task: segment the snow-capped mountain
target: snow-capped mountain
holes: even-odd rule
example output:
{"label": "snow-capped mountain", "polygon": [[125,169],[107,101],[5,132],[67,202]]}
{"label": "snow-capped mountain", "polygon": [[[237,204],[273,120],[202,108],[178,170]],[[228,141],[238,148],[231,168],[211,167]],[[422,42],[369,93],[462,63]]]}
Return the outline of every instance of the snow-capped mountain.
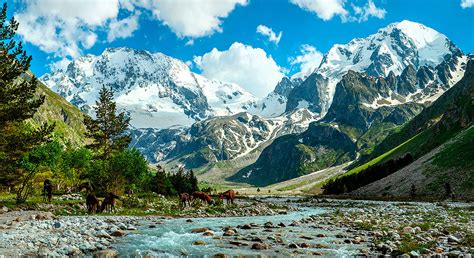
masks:
{"label": "snow-capped mountain", "polygon": [[435,67],[445,60],[453,56],[461,57],[461,51],[444,35],[430,28],[418,23],[405,20],[401,22],[391,24],[366,38],[357,38],[344,45],[338,44],[334,45],[325,55],[318,69],[314,72],[321,75],[328,81],[323,85],[315,85],[318,89],[318,95],[320,102],[320,110],[314,110],[321,112],[323,116],[328,110],[331,105],[334,95],[337,82],[350,70],[358,72],[366,72],[368,75],[385,77],[392,73],[396,76],[401,74],[406,67],[411,66],[416,70],[423,66]]}
{"label": "snow-capped mountain", "polygon": [[324,57],[321,64],[313,73],[303,76],[284,77],[276,86],[275,90],[262,99],[257,98],[238,85],[209,79],[192,72],[184,62],[160,53],[154,53],[126,48],[109,48],[99,56],[87,55],[71,62],[66,70],[44,75],[40,79],[48,86],[90,115],[102,85],[113,88],[118,106],[130,114],[132,127],[132,146],[140,149],[151,162],[175,160],[193,167],[221,160],[235,159],[260,150],[279,136],[304,132],[312,121],[337,122],[346,119],[351,119],[350,106],[361,110],[357,128],[363,130],[370,127],[373,121],[368,114],[387,114],[386,110],[406,110],[402,105],[413,103],[408,115],[403,116],[404,121],[419,112],[426,103],[434,101],[459,80],[464,74],[466,57],[446,36],[418,23],[403,21],[398,23],[393,23],[364,39],[355,39],[344,45],[334,45]]}
{"label": "snow-capped mountain", "polygon": [[99,89],[104,85],[113,88],[118,106],[128,112],[131,117],[131,124],[137,128],[168,128],[174,126],[188,126],[203,119],[218,115],[229,115],[245,111],[247,106],[256,101],[254,96],[236,84],[217,81],[208,79],[192,72],[184,62],[160,53],[154,53],[126,48],[108,48],[100,56],[86,55],[71,62],[65,71],[58,71],[52,74],[45,74],[40,79],[51,88],[86,113],[90,113],[97,98]]}
{"label": "snow-capped mountain", "polygon": [[250,113],[259,115],[263,117],[269,118],[273,118],[278,117],[284,114],[286,110],[287,105],[288,97],[292,90],[297,86],[302,83],[302,78],[293,78],[283,77],[280,82],[276,85],[275,89],[264,98],[249,106],[248,110]]}

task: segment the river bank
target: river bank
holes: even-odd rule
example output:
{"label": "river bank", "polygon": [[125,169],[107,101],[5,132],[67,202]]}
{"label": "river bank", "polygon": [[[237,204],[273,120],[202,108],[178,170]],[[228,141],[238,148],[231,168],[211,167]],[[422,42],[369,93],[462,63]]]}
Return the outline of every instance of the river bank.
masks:
{"label": "river bank", "polygon": [[[91,255],[98,252],[117,253],[125,255],[213,255],[217,254],[248,255],[262,254],[268,255],[355,255],[408,254],[412,256],[429,255],[451,255],[472,254],[474,242],[474,207],[468,203],[414,203],[290,198],[267,198],[251,201],[240,201],[237,207],[242,206],[242,213],[250,206],[258,210],[261,206],[273,212],[243,216],[235,209],[236,217],[230,214],[220,217],[210,214],[181,217],[159,216],[56,216],[48,212],[32,211],[13,211],[0,215],[0,253],[6,255],[12,254],[33,255]],[[287,207],[287,212],[282,211],[282,207]]]}

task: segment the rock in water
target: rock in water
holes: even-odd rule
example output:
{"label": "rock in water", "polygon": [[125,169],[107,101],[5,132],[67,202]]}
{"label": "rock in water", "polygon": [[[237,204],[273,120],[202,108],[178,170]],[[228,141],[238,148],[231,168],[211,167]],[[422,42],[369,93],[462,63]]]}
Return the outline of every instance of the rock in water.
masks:
{"label": "rock in water", "polygon": [[93,256],[95,258],[113,258],[118,257],[119,254],[118,251],[110,249],[105,249],[107,250],[101,250],[94,253]]}
{"label": "rock in water", "polygon": [[113,232],[112,231],[111,236],[118,237],[122,237],[128,234],[124,231],[122,230],[118,230]]}
{"label": "rock in water", "polygon": [[268,245],[267,245],[263,243],[254,243],[251,248],[255,250],[264,250],[269,249]]}
{"label": "rock in water", "polygon": [[196,240],[198,241],[194,241],[193,244],[194,245],[205,245],[206,243],[205,242],[201,240]]}
{"label": "rock in water", "polygon": [[207,231],[211,231],[210,230],[209,228],[195,228],[197,229],[193,229],[192,228],[191,233],[203,233]]}

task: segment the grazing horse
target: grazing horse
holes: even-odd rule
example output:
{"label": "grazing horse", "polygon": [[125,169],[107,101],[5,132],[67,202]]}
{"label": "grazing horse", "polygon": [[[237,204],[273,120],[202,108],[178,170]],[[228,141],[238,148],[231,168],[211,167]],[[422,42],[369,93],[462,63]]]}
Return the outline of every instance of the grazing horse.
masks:
{"label": "grazing horse", "polygon": [[97,197],[93,194],[88,194],[86,198],[86,203],[87,209],[89,214],[95,214],[96,212],[99,208],[100,203]]}
{"label": "grazing horse", "polygon": [[86,182],[81,184],[77,187],[77,192],[81,192],[84,189],[86,189],[86,192],[89,193],[93,192],[95,189],[94,185],[90,182]]}
{"label": "grazing horse", "polygon": [[182,202],[184,207],[190,206],[193,199],[192,196],[187,193],[182,193],[179,195],[181,202]]}
{"label": "grazing horse", "polygon": [[102,202],[102,204],[100,210],[102,213],[104,210],[108,210],[111,214],[113,210],[114,212],[115,210],[115,200],[120,198],[119,197],[113,193],[108,193]]}
{"label": "grazing horse", "polygon": [[192,195],[195,198],[201,199],[202,202],[204,202],[209,205],[209,204],[213,204],[213,200],[212,199],[207,193],[203,192],[193,192]]}
{"label": "grazing horse", "polygon": [[51,202],[52,196],[52,190],[53,186],[51,181],[48,179],[47,178],[44,182],[43,191],[42,196],[43,194],[43,200],[46,201]]}
{"label": "grazing horse", "polygon": [[234,190],[228,190],[220,194],[220,198],[221,200],[225,199],[227,204],[229,204],[229,202],[232,204],[234,204],[234,200],[236,195]]}

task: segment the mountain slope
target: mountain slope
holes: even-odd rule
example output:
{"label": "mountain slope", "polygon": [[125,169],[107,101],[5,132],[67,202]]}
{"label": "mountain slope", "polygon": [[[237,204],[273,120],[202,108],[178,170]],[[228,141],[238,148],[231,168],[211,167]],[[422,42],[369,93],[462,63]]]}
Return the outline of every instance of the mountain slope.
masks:
{"label": "mountain slope", "polygon": [[301,176],[310,172],[337,165],[353,160],[356,156],[356,147],[353,141],[336,127],[329,125],[318,123],[312,123],[306,131],[300,134],[292,134],[283,136],[278,138],[268,147],[263,150],[257,161],[253,164],[243,169],[233,176],[229,178],[231,181],[244,182],[249,182],[254,185],[263,186]]}
{"label": "mountain slope", "polygon": [[85,127],[83,123],[83,113],[63,98],[52,91],[46,86],[40,82],[39,83],[37,92],[40,94],[45,95],[45,102],[40,106],[38,110],[30,121],[31,125],[35,127],[39,126],[44,123],[55,123],[56,125],[53,132],[53,138],[61,142],[67,146],[73,148],[85,145],[86,140],[84,135],[85,131]]}
{"label": "mountain slope", "polygon": [[[468,143],[473,141],[474,103],[474,62],[469,60],[463,79],[449,90],[431,105],[410,121],[397,132],[389,136],[374,148],[370,154],[361,157],[358,166],[341,177],[355,177],[350,181],[356,181],[356,175],[368,167],[384,163],[410,154],[418,161],[388,176],[355,191],[354,194],[373,194],[408,195],[407,182],[417,184],[420,194],[433,195],[439,195],[443,184],[448,182],[457,188],[460,193],[472,196],[474,192],[470,183],[474,179],[472,159],[471,158],[474,154],[474,146]],[[385,188],[381,189],[384,184]]]}
{"label": "mountain slope", "polygon": [[255,97],[236,84],[222,82],[208,79],[191,72],[188,66],[183,62],[160,53],[154,53],[126,48],[108,48],[100,56],[86,55],[71,62],[65,71],[58,71],[52,74],[45,74],[40,79],[53,90],[78,107],[84,112],[92,114],[92,108],[102,85],[113,88],[118,107],[127,111],[131,117],[131,125],[137,128],[168,128],[174,126],[188,126],[195,122],[211,116],[233,114],[244,111],[250,103],[255,102]]}
{"label": "mountain slope", "polygon": [[391,73],[395,76],[399,75],[410,65],[415,71],[424,66],[434,67],[446,60],[455,56],[461,57],[462,53],[446,36],[421,24],[409,21],[404,21],[393,23],[366,38],[357,38],[344,45],[336,44],[325,55],[320,66],[315,72],[327,80],[320,84],[320,80],[312,82],[313,87],[306,86],[310,91],[306,91],[306,94],[299,94],[295,100],[289,99],[288,103],[297,103],[304,100],[313,105],[312,101],[315,94],[311,92],[315,89],[318,91],[319,103],[312,111],[321,113],[323,116],[329,109],[335,95],[337,82],[349,71],[362,72],[375,77],[379,76],[386,77]]}
{"label": "mountain slope", "polygon": [[[300,84],[295,86],[288,95],[286,112],[303,107],[324,116],[321,120],[315,123],[321,125],[331,125],[353,142],[356,152],[363,155],[371,153],[375,145],[392,133],[400,126],[414,117],[461,79],[466,68],[467,57],[443,35],[420,24],[405,21],[392,24],[365,39],[356,39],[345,45],[335,45],[326,55],[320,67]],[[347,161],[343,160],[332,163],[326,160],[333,160],[333,153],[329,152],[311,156],[299,150],[303,148],[310,150],[321,144],[338,153],[347,153],[335,142],[326,143],[321,138],[308,145],[296,142],[288,136],[281,140],[277,139],[262,152],[261,156],[254,164],[243,169],[229,179],[250,183],[263,184],[262,178],[274,177],[278,180],[292,178]],[[280,150],[293,150],[291,162],[287,162],[284,156],[275,154]],[[273,183],[278,182],[267,179],[265,183]],[[297,138],[309,132],[305,132],[293,138]],[[431,48],[436,50],[434,54],[430,52]],[[250,172],[254,175],[251,177],[246,174]],[[318,127],[309,127],[309,131]],[[310,164],[320,164],[315,167]]]}
{"label": "mountain slope", "polygon": [[474,158],[474,127],[472,126],[457,134],[445,143],[423,155],[413,163],[402,169],[384,178],[362,187],[350,193],[351,195],[372,196],[409,196],[413,185],[414,185],[418,196],[429,196],[444,197],[444,184],[448,182],[455,193],[458,197],[474,197]]}

